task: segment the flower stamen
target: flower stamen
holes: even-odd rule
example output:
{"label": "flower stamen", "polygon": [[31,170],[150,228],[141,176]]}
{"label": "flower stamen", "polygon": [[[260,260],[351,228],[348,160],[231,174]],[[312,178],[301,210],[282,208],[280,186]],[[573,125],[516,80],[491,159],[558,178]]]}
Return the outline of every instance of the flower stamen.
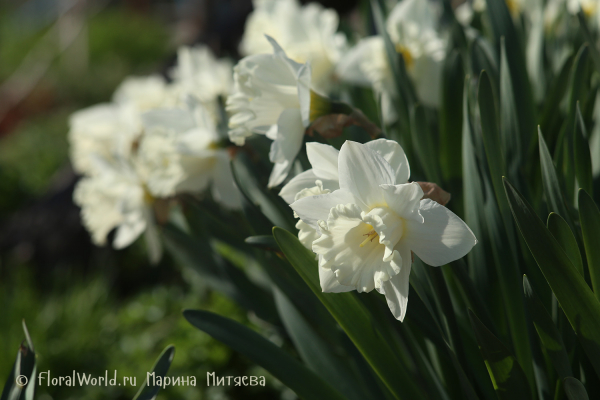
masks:
{"label": "flower stamen", "polygon": [[378,235],[376,231],[375,230],[371,230],[371,231],[363,235],[368,237],[360,244],[360,247],[365,247],[363,246],[367,244],[367,242],[372,242]]}

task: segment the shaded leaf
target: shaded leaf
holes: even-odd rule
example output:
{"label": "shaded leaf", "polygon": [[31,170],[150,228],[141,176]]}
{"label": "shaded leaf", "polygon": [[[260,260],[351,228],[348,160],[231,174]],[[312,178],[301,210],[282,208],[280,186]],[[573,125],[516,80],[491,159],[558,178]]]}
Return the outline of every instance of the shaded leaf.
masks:
{"label": "shaded leaf", "polygon": [[241,270],[215,254],[207,239],[194,237],[184,232],[172,225],[165,225],[162,230],[165,245],[174,258],[181,264],[199,273],[209,286],[227,296],[244,308],[254,311],[259,317],[276,325],[280,324],[278,316],[272,296],[266,291],[248,279],[247,275]]}
{"label": "shaded leaf", "polygon": [[185,310],[183,314],[190,324],[247,357],[253,362],[261,366],[301,397],[307,399],[345,399],[342,395],[334,389],[331,385],[287,353],[257,333],[235,321],[210,312],[198,310]]}
{"label": "shaded leaf", "polygon": [[597,374],[600,374],[600,304],[581,275],[573,265],[559,244],[533,210],[520,194],[509,182],[505,180],[505,188],[515,220],[526,243],[567,317]]}
{"label": "shaded leaf", "polygon": [[542,177],[544,192],[551,212],[555,212],[557,213],[568,221],[571,221],[560,186],[554,164],[543,137],[541,130],[538,130],[539,148]]}
{"label": "shaded leaf", "polygon": [[463,90],[465,74],[461,56],[456,50],[448,55],[444,61],[442,91],[442,104],[440,108],[440,161],[442,174],[445,179],[457,178],[461,178],[461,166],[462,162],[461,151],[461,138],[463,119],[462,106],[463,94]]}
{"label": "shaded leaf", "polygon": [[559,215],[555,213],[549,213],[547,224],[549,230],[565,252],[569,258],[571,262],[582,276],[584,276],[584,268],[580,250],[576,238],[565,220]]}
{"label": "shaded leaf", "polygon": [[[151,370],[155,378],[146,379],[144,384],[137,393],[133,400],[154,400],[162,386],[159,385],[153,386],[157,382],[157,378],[163,379],[167,374],[174,357],[175,351],[175,347],[171,345],[164,349]],[[146,385],[151,382],[153,385]]]}
{"label": "shaded leaf", "polygon": [[588,267],[593,289],[597,298],[600,299],[600,212],[595,202],[584,189],[579,189],[578,200],[580,220]]}
{"label": "shaded leaf", "polygon": [[590,149],[588,141],[588,135],[578,102],[576,108],[576,117],[573,142],[574,146],[574,153],[575,173],[579,187],[589,193],[593,193],[593,186],[592,165]]}
{"label": "shaded leaf", "polygon": [[523,286],[526,300],[535,329],[545,350],[558,374],[562,379],[573,376],[570,363],[565,346],[559,332],[550,316],[539,299],[538,299],[529,282],[526,276],[523,277]]}
{"label": "shaded leaf", "polygon": [[255,247],[260,248],[271,251],[279,251],[279,247],[273,237],[268,235],[260,235],[258,236],[251,236],[245,239],[245,243]]}
{"label": "shaded leaf", "polygon": [[589,397],[585,388],[583,384],[577,379],[572,377],[567,377],[569,378],[564,379],[563,383],[565,392],[569,400],[589,400]]}
{"label": "shaded leaf", "polygon": [[474,313],[469,310],[469,315],[474,332],[482,354],[484,358],[488,371],[498,398],[502,400],[507,400],[530,399],[530,388],[527,379],[523,370],[516,359],[500,341],[481,322]]}
{"label": "shaded leaf", "polygon": [[17,352],[16,360],[5,384],[1,395],[0,400],[33,400],[35,394],[37,371],[36,354],[28,331],[25,323],[23,320],[22,325],[27,345],[21,344]]}
{"label": "shaded leaf", "polygon": [[369,397],[360,385],[360,379],[351,370],[347,361],[333,352],[331,346],[323,341],[310,326],[284,293],[275,287],[274,295],[278,309],[284,325],[301,357],[307,366],[338,390],[349,399],[361,400]]}

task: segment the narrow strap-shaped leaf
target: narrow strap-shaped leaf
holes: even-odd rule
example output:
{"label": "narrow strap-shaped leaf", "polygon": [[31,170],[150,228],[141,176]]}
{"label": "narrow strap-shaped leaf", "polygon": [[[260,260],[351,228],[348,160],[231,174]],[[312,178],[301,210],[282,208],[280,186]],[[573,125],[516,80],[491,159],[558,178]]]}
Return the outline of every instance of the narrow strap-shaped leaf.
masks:
{"label": "narrow strap-shaped leaf", "polygon": [[437,148],[431,134],[427,121],[423,106],[417,104],[410,110],[410,129],[413,146],[420,161],[422,167],[425,172],[427,180],[433,182],[441,182],[441,174],[438,167],[439,163],[439,158]]}
{"label": "narrow strap-shaped leaf", "polygon": [[592,283],[596,298],[600,299],[600,212],[595,202],[584,189],[580,189],[578,196],[578,200],[580,220],[588,267]]}
{"label": "narrow strap-shaped leaf", "polygon": [[383,334],[379,331],[382,321],[375,320],[364,304],[357,299],[353,293],[323,293],[319,284],[318,271],[318,266],[313,253],[304,247],[293,234],[275,226],[273,233],[277,242],[291,264],[330,312],[389,390],[397,399],[417,399],[425,397],[422,391],[416,384],[413,378],[385,340]]}
{"label": "narrow strap-shaped leaf", "polygon": [[541,168],[544,191],[551,212],[555,212],[561,216],[572,225],[571,219],[566,206],[564,198],[562,193],[553,161],[545,142],[541,129],[538,129],[539,148]]}
{"label": "narrow strap-shaped leaf", "polygon": [[556,240],[531,207],[516,189],[506,180],[504,182],[507,196],[510,203],[514,218],[525,241],[566,315],[596,372],[600,376],[600,304],[587,284]]}
{"label": "narrow strap-shaped leaf", "polygon": [[564,390],[567,396],[568,400],[589,400],[589,397],[585,388],[583,384],[577,379],[573,377],[569,377],[563,380],[563,384]]}
{"label": "narrow strap-shaped leaf", "polygon": [[498,338],[491,333],[473,312],[469,310],[469,315],[476,339],[478,343],[486,364],[491,379],[498,398],[502,400],[517,400],[521,399],[525,400],[530,398],[530,388],[527,379],[523,370],[516,359]]}
{"label": "narrow strap-shaped leaf", "polygon": [[584,277],[584,269],[581,254],[576,238],[565,220],[559,215],[555,213],[550,213],[547,222],[547,227],[558,242],[580,274]]}
{"label": "narrow strap-shaped leaf", "polygon": [[449,54],[444,62],[442,92],[442,105],[440,109],[440,163],[443,176],[446,180],[461,177],[461,138],[463,119],[462,107],[464,80],[465,74],[461,56],[456,50]]}
{"label": "narrow strap-shaped leaf", "polygon": [[[505,157],[502,151],[497,113],[497,102],[490,81],[485,70],[480,77],[478,100],[481,117],[482,137],[487,158],[492,188],[488,189],[489,183],[485,182],[485,190],[495,193],[496,206],[492,198],[486,206],[487,231],[492,247],[497,275],[500,282],[501,291],[507,314],[511,322],[508,326],[515,352],[525,371],[526,375],[532,384],[534,379],[532,364],[532,355],[528,336],[527,325],[520,285],[520,274],[517,255],[517,245],[513,234],[514,230],[514,223],[510,216],[510,209],[502,185],[502,178],[506,172]],[[491,221],[498,221],[494,225]]]}
{"label": "narrow strap-shaped leaf", "polygon": [[[171,345],[165,348],[153,366],[151,374],[155,378],[145,379],[144,382],[145,382],[136,395],[133,400],[154,400],[156,397],[161,387],[161,384],[155,385],[157,380],[162,381],[167,374],[174,357],[175,351],[175,347]],[[148,385],[151,381],[152,385]]]}
{"label": "narrow strap-shaped leaf", "polygon": [[582,10],[580,10],[577,15],[584,37],[590,46],[592,57],[594,61],[597,70],[600,74],[600,50],[594,45],[595,41],[588,26],[586,21],[586,17]]}
{"label": "narrow strap-shaped leaf", "polygon": [[561,379],[572,376],[572,372],[570,362],[562,338],[551,317],[533,290],[526,276],[523,277],[523,285],[525,296],[532,320],[541,342],[553,365]]}
{"label": "narrow strap-shaped leaf", "polygon": [[553,148],[561,126],[561,118],[560,105],[569,86],[569,79],[574,59],[574,55],[570,55],[565,61],[562,66],[558,75],[554,78],[546,96],[540,121],[540,126],[545,135],[546,141],[549,146]]}
{"label": "narrow strap-shaped leaf", "polygon": [[206,240],[194,237],[169,224],[163,227],[162,231],[165,244],[167,248],[177,261],[200,274],[205,281],[214,289],[226,295],[243,307],[256,312],[259,317],[276,325],[280,325],[278,314],[271,294],[248,279],[245,273],[241,270],[215,255],[210,245]]}
{"label": "narrow strap-shaped leaf", "polygon": [[473,76],[479,76],[482,71],[486,71],[495,89],[498,89],[499,75],[499,71],[498,62],[495,56],[493,46],[484,38],[480,36],[476,36],[470,46],[471,71]]}
{"label": "narrow strap-shaped leaf", "polygon": [[571,72],[570,81],[570,91],[568,101],[568,112],[564,134],[562,133],[563,142],[557,144],[557,150],[562,149],[562,163],[556,166],[562,171],[568,204],[574,204],[576,200],[575,197],[576,193],[571,189],[575,187],[575,168],[576,160],[574,160],[574,140],[577,117],[577,105],[579,101],[584,105],[590,91],[590,82],[592,69],[590,67],[590,53],[588,44],[584,44],[577,53]]}
{"label": "narrow strap-shaped leaf", "polygon": [[235,321],[207,311],[197,310],[185,310],[183,314],[190,324],[242,354],[265,369],[304,399],[344,399],[344,397],[327,382],[274,344],[257,333]]}
{"label": "narrow strap-shaped leaf", "polygon": [[279,312],[285,327],[301,357],[311,370],[320,375],[323,379],[331,384],[341,393],[349,399],[361,400],[369,398],[360,385],[360,379],[354,375],[349,366],[339,355],[335,354],[332,348],[320,338],[294,306],[284,293],[275,287],[274,295]]}
{"label": "narrow strap-shaped leaf", "polygon": [[488,14],[497,48],[501,48],[501,41],[504,40],[506,45],[506,57],[511,73],[511,77],[515,101],[515,107],[518,117],[518,121],[520,128],[520,132],[524,143],[528,143],[535,131],[536,112],[533,94],[527,68],[523,43],[521,41],[506,2],[503,0],[486,0]]}
{"label": "narrow strap-shaped leaf", "polygon": [[24,321],[22,324],[27,344],[27,346],[22,344],[18,350],[15,362],[2,391],[0,396],[0,400],[33,400],[37,381],[37,371],[36,354],[28,331]]}
{"label": "narrow strap-shaped leaf", "polygon": [[588,141],[588,136],[584,121],[580,109],[579,102],[577,102],[576,109],[576,117],[573,142],[574,146],[574,154],[575,172],[579,187],[583,189],[589,193],[593,193],[593,186],[592,165],[590,149]]}
{"label": "narrow strap-shaped leaf", "polygon": [[501,44],[500,92],[500,135],[502,148],[502,152],[507,163],[507,172],[509,177],[516,178],[521,161],[523,149],[526,149],[527,144],[521,139],[521,135],[516,108],[515,96],[514,95],[510,68],[507,59],[505,41],[502,37]]}
{"label": "narrow strap-shaped leaf", "polygon": [[266,250],[273,251],[278,251],[279,249],[277,244],[274,239],[271,235],[259,235],[257,236],[250,236],[245,239],[245,243],[246,243],[252,246]]}

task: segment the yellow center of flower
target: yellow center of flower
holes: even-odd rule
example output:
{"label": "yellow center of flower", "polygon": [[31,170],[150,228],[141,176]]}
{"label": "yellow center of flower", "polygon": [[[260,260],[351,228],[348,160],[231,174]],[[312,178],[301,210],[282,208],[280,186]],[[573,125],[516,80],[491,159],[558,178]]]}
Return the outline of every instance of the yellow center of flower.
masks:
{"label": "yellow center of flower", "polygon": [[364,247],[367,243],[371,242],[376,238],[378,238],[378,235],[376,231],[374,230],[370,230],[369,232],[363,235],[363,236],[367,236],[365,240],[360,244],[360,247]]}
{"label": "yellow center of flower", "polygon": [[407,68],[411,67],[413,65],[414,61],[414,60],[410,51],[407,47],[397,44],[395,47],[397,52],[402,55],[405,64]]}
{"label": "yellow center of flower", "polygon": [[146,204],[150,204],[154,203],[155,199],[148,189],[147,189],[144,184],[143,191],[143,197],[144,201]]}
{"label": "yellow center of flower", "polygon": [[585,15],[588,17],[592,16],[596,11],[597,7],[597,5],[596,4],[588,3],[586,4],[582,4],[582,9]]}
{"label": "yellow center of flower", "polygon": [[519,6],[517,1],[515,0],[505,0],[507,6],[510,12],[513,16],[519,13]]}

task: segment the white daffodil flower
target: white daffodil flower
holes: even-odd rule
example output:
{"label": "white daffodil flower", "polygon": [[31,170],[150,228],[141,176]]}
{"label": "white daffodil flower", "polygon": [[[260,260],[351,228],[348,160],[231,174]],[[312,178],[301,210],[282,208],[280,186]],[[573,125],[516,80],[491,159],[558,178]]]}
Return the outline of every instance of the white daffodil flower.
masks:
{"label": "white daffodil flower", "polygon": [[381,155],[367,146],[348,140],[342,147],[338,159],[339,189],[327,194],[301,198],[290,205],[302,221],[320,233],[320,237],[313,242],[312,249],[319,257],[319,270],[330,270],[329,281],[320,280],[324,291],[349,291],[368,292],[375,289],[386,296],[387,303],[395,318],[403,321],[406,311],[413,251],[424,262],[433,266],[440,266],[460,258],[467,254],[477,241],[470,229],[461,219],[445,207],[429,199],[422,200],[423,192],[418,183],[397,182],[397,170]]}
{"label": "white daffodil flower", "polygon": [[[307,155],[312,168],[295,176],[283,187],[279,194],[288,204],[305,197],[331,193],[339,188],[338,165],[339,151],[332,146],[318,143],[312,142],[306,144]],[[365,146],[381,155],[392,167],[396,175],[396,182],[407,182],[410,175],[409,163],[402,148],[397,142],[385,139],[379,139],[366,143]],[[320,236],[319,231],[300,219],[295,226],[299,231],[298,236],[300,242],[307,248],[312,250],[312,244]],[[319,273],[323,291],[345,291],[345,287],[337,282],[331,269],[320,268]]]}
{"label": "white daffodil flower", "polygon": [[273,54],[261,54],[245,57],[234,67],[234,92],[227,100],[227,109],[231,114],[229,122],[229,137],[236,145],[243,145],[246,138],[253,133],[263,134],[273,140],[269,156],[271,161],[275,164],[268,183],[269,187],[274,187],[281,183],[290,171],[292,164],[302,145],[305,129],[309,125],[311,72],[309,64],[300,64],[288,58],[282,48],[272,38],[267,37],[273,48]]}
{"label": "white daffodil flower", "polygon": [[70,118],[69,122],[70,126],[69,137],[71,158],[75,171],[82,174],[95,174],[93,160],[95,156],[99,156],[110,162],[115,162],[116,157],[126,159],[131,155],[134,144],[142,132],[141,115],[145,111],[158,107],[174,104],[175,100],[170,89],[162,78],[158,76],[129,77],[118,87],[113,96],[113,102],[94,106],[75,112]]}
{"label": "white daffodil flower", "polygon": [[[431,1],[417,0],[403,0],[396,5],[391,12],[386,23],[388,32],[397,52],[402,54],[408,75],[412,79],[420,102],[431,107],[439,106],[443,63],[446,53],[446,42],[437,30],[438,22],[438,13]],[[359,85],[370,85],[381,97],[383,118],[386,123],[391,123],[398,119],[392,102],[398,95],[382,37],[374,36],[359,41],[356,46],[346,53],[337,65],[336,73],[342,80]]]}
{"label": "white daffodil flower", "polygon": [[389,35],[397,50],[403,56],[407,71],[414,83],[420,101],[427,106],[435,107],[439,106],[443,64],[446,54],[446,42],[438,31],[438,24],[439,12],[432,2],[419,0],[403,0],[392,9],[386,24]]}
{"label": "white daffodil flower", "polygon": [[254,0],[254,10],[248,17],[240,47],[240,53],[244,55],[251,55],[267,53],[271,50],[268,44],[264,39],[264,35],[268,35],[274,38],[286,51],[289,57],[299,63],[310,62],[312,67],[312,81],[315,88],[325,93],[329,91],[333,83],[332,75],[334,68],[344,51],[346,44],[345,36],[337,31],[339,20],[337,13],[332,9],[324,9],[319,3],[310,3],[303,6],[296,0]]}
{"label": "white daffodil flower", "polygon": [[86,177],[79,181],[75,189],[74,196],[75,203],[80,206],[83,223],[91,234],[93,242],[100,246],[106,244],[107,235],[116,228],[115,237],[113,241],[113,247],[117,249],[125,248],[135,241],[142,233],[146,232],[147,239],[152,245],[148,246],[152,262],[157,262],[160,258],[162,250],[157,235],[152,207],[154,200],[147,191],[132,167],[126,162],[122,160],[117,164],[97,158],[96,160],[101,167],[101,172],[93,176]]}
{"label": "white daffodil flower", "polygon": [[235,185],[230,166],[227,150],[217,146],[220,139],[213,121],[208,112],[202,105],[192,103],[189,108],[156,109],[146,113],[142,116],[144,128],[144,134],[141,139],[135,157],[135,163],[138,173],[152,195],[158,197],[167,197],[179,193],[186,192],[199,193],[212,184],[212,193],[217,201],[230,208],[241,208],[241,196]]}
{"label": "white daffodil flower", "polygon": [[177,54],[177,65],[172,72],[173,78],[173,83],[180,94],[180,98],[185,101],[188,96],[191,96],[204,105],[211,113],[216,121],[218,119],[219,114],[218,109],[218,99],[221,95],[224,99],[231,92],[233,84],[233,67],[230,61],[226,59],[216,59],[211,50],[206,45],[198,45],[193,47],[180,47]]}

